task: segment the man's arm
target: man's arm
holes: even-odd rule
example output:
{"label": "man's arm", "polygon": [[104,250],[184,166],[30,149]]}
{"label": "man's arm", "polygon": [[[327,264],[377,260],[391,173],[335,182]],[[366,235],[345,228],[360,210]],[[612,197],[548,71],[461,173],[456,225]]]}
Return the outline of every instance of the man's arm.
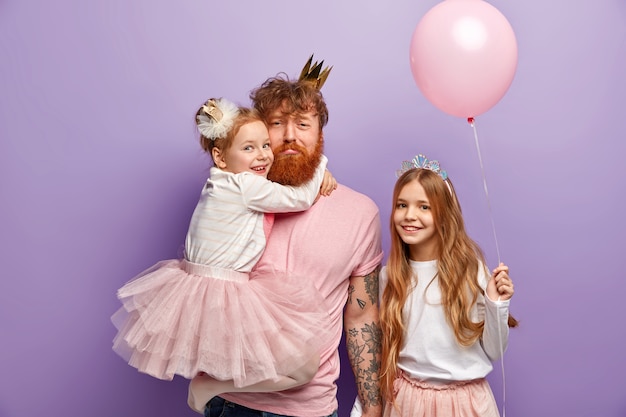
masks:
{"label": "man's arm", "polygon": [[382,415],[382,404],[379,379],[381,354],[381,330],[379,320],[378,304],[379,280],[380,265],[374,271],[363,277],[351,277],[347,302],[344,313],[344,325],[348,355],[357,385],[358,396],[362,404],[364,417],[378,417]]}

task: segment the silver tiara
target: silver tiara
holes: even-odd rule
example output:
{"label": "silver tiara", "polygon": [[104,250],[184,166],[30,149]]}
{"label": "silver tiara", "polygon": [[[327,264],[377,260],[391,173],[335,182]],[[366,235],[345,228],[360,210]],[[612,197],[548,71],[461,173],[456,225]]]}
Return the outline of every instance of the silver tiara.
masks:
{"label": "silver tiara", "polygon": [[442,170],[438,161],[436,160],[429,160],[423,154],[418,154],[410,161],[403,161],[402,164],[401,169],[396,171],[396,176],[399,177],[406,172],[412,169],[427,169],[432,171],[436,173],[445,181],[448,177],[446,171]]}

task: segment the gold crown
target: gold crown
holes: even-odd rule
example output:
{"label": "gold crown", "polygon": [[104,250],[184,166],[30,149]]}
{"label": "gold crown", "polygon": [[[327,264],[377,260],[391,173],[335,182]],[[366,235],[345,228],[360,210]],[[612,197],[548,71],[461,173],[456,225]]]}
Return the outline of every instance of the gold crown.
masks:
{"label": "gold crown", "polygon": [[304,81],[309,82],[313,84],[317,90],[320,90],[324,84],[332,68],[328,66],[322,70],[322,68],[324,61],[312,63],[313,57],[313,53],[303,68],[299,77],[299,81]]}

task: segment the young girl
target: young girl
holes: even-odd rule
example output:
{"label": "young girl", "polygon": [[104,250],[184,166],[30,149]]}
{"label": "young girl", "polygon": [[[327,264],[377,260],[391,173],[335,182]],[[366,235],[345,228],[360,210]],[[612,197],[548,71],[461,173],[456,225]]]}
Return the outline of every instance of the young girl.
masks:
{"label": "young girl", "polygon": [[[198,110],[196,117],[202,148],[212,156],[214,164],[192,217],[186,239],[184,259],[161,261],[117,290],[123,306],[112,318],[119,330],[112,348],[138,370],[160,379],[171,380],[175,374],[189,379],[204,372],[213,383],[206,387],[207,395],[239,391],[279,391],[306,383],[316,373],[319,363],[317,348],[322,344],[328,318],[316,289],[303,277],[278,276],[272,271],[251,271],[263,252],[273,218],[270,213],[300,211],[309,208],[317,197],[324,177],[327,160],[323,157],[313,179],[301,187],[282,186],[266,179],[274,159],[266,126],[255,110],[238,107],[224,99],[210,99]],[[328,195],[337,184],[330,176],[322,188],[322,194]],[[268,280],[281,279],[281,290],[267,286]]]}
{"label": "young girl", "polygon": [[507,265],[501,264],[490,275],[486,270],[484,257],[480,248],[466,233],[460,205],[451,182],[436,161],[429,161],[421,154],[411,161],[404,163],[393,192],[393,209],[390,221],[391,249],[387,264],[381,273],[381,325],[383,337],[382,354],[381,391],[386,403],[384,416],[410,417],[499,416],[497,406],[485,376],[492,370],[492,361],[500,358],[507,346],[509,326],[518,324],[508,313],[509,301],[514,292]]}

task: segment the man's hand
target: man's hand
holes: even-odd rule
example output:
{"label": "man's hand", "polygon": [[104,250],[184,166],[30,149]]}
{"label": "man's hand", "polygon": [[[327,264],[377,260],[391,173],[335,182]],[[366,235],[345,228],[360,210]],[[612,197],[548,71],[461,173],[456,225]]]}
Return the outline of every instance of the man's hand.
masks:
{"label": "man's hand", "polygon": [[194,392],[197,394],[202,394],[204,391],[202,386],[204,382],[213,380],[209,377],[204,372],[200,372],[197,376],[192,379],[189,385],[188,390],[188,397],[187,402],[189,407],[200,414],[204,416],[204,411],[206,404],[210,398],[206,399],[204,395],[203,398],[197,398],[194,396]]}

